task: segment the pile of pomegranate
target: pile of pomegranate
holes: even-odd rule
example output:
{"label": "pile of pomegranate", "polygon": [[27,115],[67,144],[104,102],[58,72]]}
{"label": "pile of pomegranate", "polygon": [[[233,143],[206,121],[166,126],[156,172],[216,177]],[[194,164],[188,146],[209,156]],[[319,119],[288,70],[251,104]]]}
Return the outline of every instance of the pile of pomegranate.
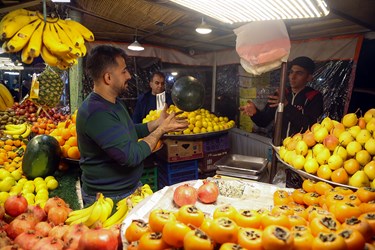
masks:
{"label": "pile of pomegranate", "polygon": [[64,224],[71,210],[64,200],[58,197],[51,198],[45,203],[44,208],[38,205],[28,205],[27,201],[22,195],[11,196],[5,201],[4,206],[0,206],[0,249],[5,249],[40,250],[44,249],[53,250],[66,250],[70,249],[89,250],[93,250],[97,249],[110,250],[122,249],[122,243],[119,228],[103,229],[99,223],[90,228],[82,224],[71,225],[69,226]]}
{"label": "pile of pomegranate", "polygon": [[179,207],[186,205],[194,205],[198,200],[203,203],[208,204],[214,203],[217,199],[219,192],[218,186],[213,182],[207,180],[203,180],[203,184],[197,189],[192,186],[188,184],[183,184],[177,187],[174,192],[173,199],[174,203]]}

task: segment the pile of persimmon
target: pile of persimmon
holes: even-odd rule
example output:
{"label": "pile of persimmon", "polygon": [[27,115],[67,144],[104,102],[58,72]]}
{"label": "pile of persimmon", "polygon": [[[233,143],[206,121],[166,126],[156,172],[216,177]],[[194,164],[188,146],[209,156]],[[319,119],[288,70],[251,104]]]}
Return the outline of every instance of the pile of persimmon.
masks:
{"label": "pile of persimmon", "polygon": [[8,139],[0,140],[0,165],[2,165],[6,170],[11,171],[15,170],[21,166],[22,158],[24,151],[26,148],[25,142],[23,140],[6,138]]}
{"label": "pile of persimmon", "polygon": [[54,121],[53,120],[46,117],[40,118],[40,117],[34,122],[33,123],[32,128],[32,132],[37,135],[40,134],[50,134],[56,127],[56,125]]}
{"label": "pile of persimmon", "polygon": [[[303,187],[309,190],[297,189],[291,193],[281,189],[276,191],[273,196],[274,204],[273,209],[237,209],[231,205],[223,205],[216,207],[211,217],[204,214],[200,209],[193,205],[184,205],[176,211],[171,211],[157,208],[149,212],[148,221],[134,219],[125,231],[124,237],[127,241],[129,250],[180,248],[187,250],[196,249],[206,250],[211,249],[309,249],[372,249],[375,245],[375,190],[367,187],[360,188],[355,192],[349,189],[339,187],[333,188],[326,185],[322,182],[316,183],[307,181]],[[320,197],[324,195],[330,197],[321,207],[317,201],[310,203],[310,196],[306,195],[305,201],[299,197],[313,191]],[[345,197],[337,202],[334,197]]]}
{"label": "pile of persimmon", "polygon": [[76,112],[74,112],[70,117],[70,118],[65,121],[61,122],[58,123],[56,127],[50,134],[52,136],[58,141],[61,148],[63,158],[79,159],[80,157],[80,153],[78,149],[76,126],[75,122],[76,120]]}

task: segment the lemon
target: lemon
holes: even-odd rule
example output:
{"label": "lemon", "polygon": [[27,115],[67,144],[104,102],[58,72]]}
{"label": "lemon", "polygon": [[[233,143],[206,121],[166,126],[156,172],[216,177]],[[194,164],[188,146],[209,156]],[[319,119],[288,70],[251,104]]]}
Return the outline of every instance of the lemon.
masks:
{"label": "lemon", "polygon": [[58,181],[55,179],[50,179],[47,183],[47,187],[49,190],[53,190],[57,188],[58,186]]}
{"label": "lemon", "polygon": [[2,203],[3,204],[9,196],[10,196],[8,192],[2,191],[4,192],[0,192],[0,203]]}
{"label": "lemon", "polygon": [[193,132],[195,134],[197,134],[201,132],[201,131],[200,127],[194,127]]}
{"label": "lemon", "polygon": [[200,128],[202,127],[202,121],[198,120],[197,120],[195,124],[195,127]]}
{"label": "lemon", "polygon": [[183,129],[183,134],[187,135],[185,134],[191,134],[191,130],[188,128],[184,130]]}

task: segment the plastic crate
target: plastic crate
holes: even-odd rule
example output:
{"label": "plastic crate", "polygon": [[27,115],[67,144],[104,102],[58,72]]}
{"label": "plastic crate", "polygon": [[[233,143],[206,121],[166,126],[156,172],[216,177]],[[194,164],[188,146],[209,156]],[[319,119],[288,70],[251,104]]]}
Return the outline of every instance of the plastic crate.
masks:
{"label": "plastic crate", "polygon": [[181,182],[185,181],[198,179],[198,161],[196,160],[191,160],[193,161],[189,161],[174,163],[170,163],[164,162],[160,164],[158,172],[158,185],[159,189],[163,188],[164,186],[168,186]]}
{"label": "plastic crate", "polygon": [[203,141],[203,153],[206,154],[208,153],[220,151],[227,150],[231,147],[230,146],[229,134],[227,133],[228,134],[222,135],[218,137],[207,139]]}
{"label": "plastic crate", "polygon": [[144,168],[144,170],[140,180],[143,184],[147,184],[150,185],[151,188],[155,193],[158,189],[158,173],[156,165],[155,167],[148,167]]}

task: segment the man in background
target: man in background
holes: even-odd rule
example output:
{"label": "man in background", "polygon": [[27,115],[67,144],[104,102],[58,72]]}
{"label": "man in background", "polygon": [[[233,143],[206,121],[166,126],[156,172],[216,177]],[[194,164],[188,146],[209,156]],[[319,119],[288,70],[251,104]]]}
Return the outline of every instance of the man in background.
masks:
{"label": "man in background", "polygon": [[[282,139],[300,132],[304,132],[312,125],[317,122],[320,117],[323,113],[323,97],[320,92],[306,85],[308,82],[312,81],[315,68],[315,64],[310,58],[303,56],[296,58],[289,63],[289,82],[290,86],[285,89],[285,95],[283,117],[281,135]],[[265,127],[274,121],[276,110],[280,101],[278,93],[274,94],[276,95],[269,96],[268,102],[263,110],[259,110],[254,103],[250,101],[245,105],[239,108],[244,114],[249,115],[255,124],[260,127]]]}
{"label": "man in background", "polygon": [[[132,118],[134,123],[142,123],[143,118],[145,118],[150,111],[157,109],[156,99],[156,95],[165,92],[165,75],[161,72],[156,72],[152,74],[149,85],[151,89],[145,93],[140,95],[137,100],[137,101]],[[170,94],[165,93],[165,100],[168,106],[172,104],[172,99]]]}

